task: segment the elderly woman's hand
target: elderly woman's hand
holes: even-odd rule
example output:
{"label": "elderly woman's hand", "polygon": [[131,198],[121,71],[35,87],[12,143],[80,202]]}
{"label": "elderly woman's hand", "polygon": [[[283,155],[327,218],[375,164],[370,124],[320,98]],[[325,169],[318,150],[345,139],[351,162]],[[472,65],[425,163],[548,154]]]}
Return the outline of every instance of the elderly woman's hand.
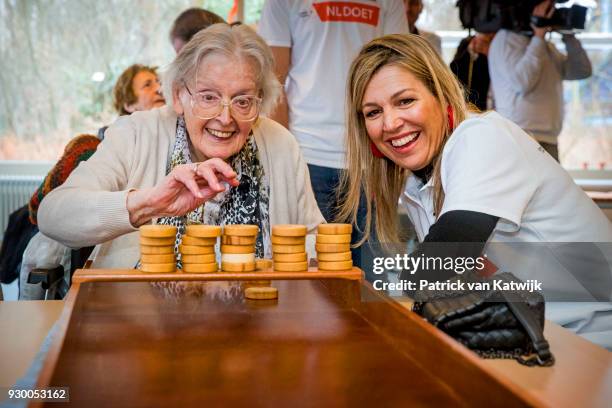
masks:
{"label": "elderly woman's hand", "polygon": [[195,163],[177,166],[166,176],[162,182],[153,188],[131,191],[127,198],[127,207],[130,217],[131,224],[137,227],[146,223],[152,219],[165,216],[181,216],[201,205],[227,189],[221,182],[226,182],[232,186],[240,184],[236,178],[236,172],[226,163],[222,159],[214,158],[200,163]]}

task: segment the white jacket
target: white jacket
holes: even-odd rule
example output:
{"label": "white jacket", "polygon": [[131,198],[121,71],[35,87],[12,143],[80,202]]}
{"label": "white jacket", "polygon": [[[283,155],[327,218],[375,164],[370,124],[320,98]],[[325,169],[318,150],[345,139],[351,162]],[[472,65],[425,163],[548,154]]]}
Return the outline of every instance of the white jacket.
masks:
{"label": "white jacket", "polygon": [[530,37],[507,30],[501,29],[495,36],[491,43],[488,56],[489,69],[496,110],[503,116],[514,122],[538,141],[555,144],[562,128],[564,104],[563,97],[563,80],[575,80],[587,78],[592,74],[591,63],[579,40],[570,35],[564,35],[563,40],[567,50],[567,55],[561,54],[553,44],[535,36]]}
{"label": "white jacket", "polygon": [[[39,229],[47,236],[65,245],[75,248],[100,244],[95,263],[95,267],[120,268],[132,268],[138,260],[139,254],[137,229],[131,225],[126,204],[127,195],[130,190],[156,186],[166,175],[166,166],[174,144],[177,114],[168,106],[149,111],[139,112],[121,118],[106,131],[105,139],[91,158],[78,166],[63,185],[49,193],[41,203],[38,214]],[[259,159],[269,180],[270,192],[270,225],[290,223],[306,225],[311,233],[324,220],[316,203],[310,182],[308,170],[295,139],[284,127],[267,118],[261,118],[253,125],[253,132],[259,151]]]}

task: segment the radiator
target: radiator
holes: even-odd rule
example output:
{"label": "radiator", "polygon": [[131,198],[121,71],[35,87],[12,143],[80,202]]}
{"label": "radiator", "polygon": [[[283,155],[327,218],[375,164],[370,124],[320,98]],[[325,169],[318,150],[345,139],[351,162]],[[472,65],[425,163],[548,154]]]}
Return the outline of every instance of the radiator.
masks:
{"label": "radiator", "polygon": [[43,176],[29,175],[0,175],[0,230],[2,235],[0,239],[4,239],[4,233],[8,224],[9,215],[15,210],[28,203],[33,193],[43,180]]}

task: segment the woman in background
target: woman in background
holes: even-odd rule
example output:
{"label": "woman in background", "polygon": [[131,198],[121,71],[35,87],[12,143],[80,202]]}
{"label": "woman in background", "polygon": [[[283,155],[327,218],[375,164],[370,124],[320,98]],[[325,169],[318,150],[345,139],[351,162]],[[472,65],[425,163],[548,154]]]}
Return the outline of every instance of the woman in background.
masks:
{"label": "woman in background", "polygon": [[[113,105],[119,116],[128,115],[134,112],[148,110],[165,105],[165,100],[161,92],[161,87],[158,75],[155,67],[138,64],[133,64],[121,73],[113,89]],[[104,140],[104,133],[108,126],[105,126],[98,131],[98,139]]]}
{"label": "woman in background", "polygon": [[[160,83],[155,67],[138,64],[133,64],[121,73],[113,89],[113,106],[120,116],[132,114],[132,112],[148,110],[165,105],[165,101],[160,91]],[[85,261],[79,257],[71,257],[71,252],[69,248],[37,232],[31,239],[23,252],[20,273],[20,291],[19,298],[23,300],[42,299],[44,294],[40,285],[27,284],[30,271],[37,268],[48,269],[63,265],[66,273],[65,277],[66,285],[70,286],[70,276],[71,262],[80,263]],[[66,146],[61,158],[49,172],[32,196],[28,205],[29,219],[33,225],[37,226],[37,212],[41,202],[48,193],[65,182],[68,177],[77,166],[91,157],[104,137],[107,126],[100,129],[97,137],[86,134],[80,135],[72,139]],[[90,251],[83,251],[84,258],[88,256]],[[73,269],[83,265],[73,265]],[[84,247],[87,245],[77,245],[76,247]]]}

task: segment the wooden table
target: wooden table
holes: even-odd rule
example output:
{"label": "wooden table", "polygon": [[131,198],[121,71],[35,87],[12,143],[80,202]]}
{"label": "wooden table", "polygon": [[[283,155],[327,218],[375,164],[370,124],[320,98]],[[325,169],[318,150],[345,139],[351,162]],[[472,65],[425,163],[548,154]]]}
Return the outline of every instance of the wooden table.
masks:
{"label": "wooden table", "polygon": [[20,378],[25,375],[33,359],[39,350],[43,340],[52,326],[57,320],[64,305],[64,301],[2,301],[0,305],[0,368],[0,387],[10,387]]}
{"label": "wooden table", "polygon": [[[612,353],[582,338],[550,321],[546,321],[544,332],[556,359],[554,367],[527,367],[519,364],[513,360],[495,359],[485,359],[481,360],[486,368],[501,376],[507,378],[526,392],[532,393],[552,407],[609,407],[612,399]],[[403,306],[410,309],[412,305],[412,300],[401,297],[396,299]]]}
{"label": "wooden table", "polygon": [[[280,280],[273,284],[281,290],[278,302],[247,302],[241,297],[213,298],[193,292],[179,296],[160,296],[159,291],[147,283],[75,283],[84,297],[80,306],[73,290],[68,301],[74,304],[64,310],[64,321],[70,321],[69,310],[73,313],[72,326],[66,330],[64,342],[55,351],[57,366],[47,372],[47,383],[58,385],[70,384],[74,405],[116,404],[138,395],[140,405],[167,406],[199,401],[223,402],[225,406],[241,403],[247,394],[256,405],[272,404],[304,406],[304,400],[292,401],[298,391],[317,402],[332,402],[337,405],[403,404],[402,394],[410,393],[413,403],[432,404],[508,405],[510,401],[517,405],[582,406],[607,406],[612,397],[612,355],[553,324],[547,324],[546,332],[558,362],[551,368],[526,368],[513,361],[479,359],[399,306],[391,304],[352,279],[324,279],[309,281]],[[31,321],[30,314],[46,320],[50,328],[62,302],[0,302],[0,327],[6,328],[7,317],[12,323],[9,332],[16,333],[12,327],[25,329],[24,321]],[[473,400],[447,392],[455,386],[474,394]],[[74,393],[80,387],[88,391],[87,397]],[[31,324],[26,339],[35,340]],[[38,345],[47,332],[41,329]],[[350,288],[356,285],[360,288],[358,295]],[[478,392],[490,399],[478,400]],[[35,346],[30,353],[30,360],[37,350]],[[21,363],[24,373],[28,363]],[[214,386],[204,393],[207,384]],[[119,390],[111,384],[120,383]],[[13,353],[16,358],[25,354]]]}

